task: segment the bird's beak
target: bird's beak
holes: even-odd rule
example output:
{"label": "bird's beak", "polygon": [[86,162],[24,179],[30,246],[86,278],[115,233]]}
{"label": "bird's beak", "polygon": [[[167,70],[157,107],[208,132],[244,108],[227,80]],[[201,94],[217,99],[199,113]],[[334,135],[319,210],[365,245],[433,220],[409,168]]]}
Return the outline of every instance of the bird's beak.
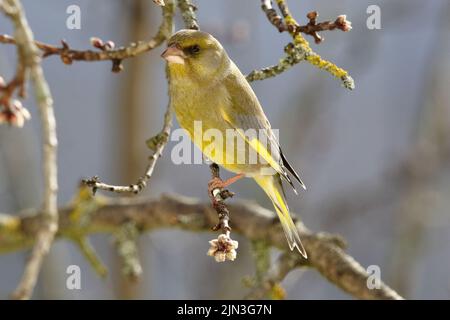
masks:
{"label": "bird's beak", "polygon": [[161,54],[161,57],[165,59],[167,62],[171,63],[180,64],[184,64],[186,56],[182,50],[175,44],[168,46],[168,48]]}

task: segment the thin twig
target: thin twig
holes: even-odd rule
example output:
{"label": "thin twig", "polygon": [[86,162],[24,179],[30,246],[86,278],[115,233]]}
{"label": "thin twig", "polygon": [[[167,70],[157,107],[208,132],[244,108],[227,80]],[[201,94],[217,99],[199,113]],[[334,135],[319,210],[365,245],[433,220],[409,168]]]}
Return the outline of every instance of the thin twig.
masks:
{"label": "thin twig", "polygon": [[282,18],[278,15],[277,11],[273,8],[272,4],[272,0],[261,0],[262,4],[261,7],[262,9],[265,13],[269,22],[277,28],[279,32],[287,31],[287,27],[284,22]]}
{"label": "thin twig", "polygon": [[326,21],[317,23],[318,11],[314,11],[307,14],[307,17],[309,20],[308,24],[300,26],[296,26],[295,32],[300,32],[312,36],[317,44],[321,43],[325,39],[318,32],[325,31],[340,30],[344,32],[348,32],[352,29],[351,22],[346,19],[346,15],[341,15],[337,17],[335,21]]}
{"label": "thin twig", "polygon": [[[320,37],[317,32],[320,31],[338,29],[345,31],[351,30],[351,23],[347,21],[345,15],[339,16],[334,23],[327,22],[316,24],[317,12],[312,12],[308,14],[309,23],[305,26],[300,26],[292,16],[287,5],[286,0],[277,0],[278,7],[285,21],[279,21],[281,18],[272,7],[271,1],[265,0],[261,0],[263,9],[270,23],[274,25],[281,32],[288,31],[293,39],[293,43],[289,44],[285,47],[286,56],[282,58],[278,64],[257,70],[252,71],[247,77],[248,81],[262,80],[276,76],[302,61],[306,61],[340,79],[344,87],[351,90],[354,90],[354,81],[348,74],[348,72],[329,61],[323,59],[316,53],[311,48],[308,42],[301,34],[301,32],[314,36],[317,42]],[[286,50],[288,48],[294,48],[291,50]]]}
{"label": "thin twig", "polygon": [[[307,40],[298,31],[299,25],[290,12],[287,4],[287,0],[277,0],[278,6],[285,20],[289,32],[293,39],[294,46],[300,46],[309,53],[306,56],[306,61],[320,69],[324,70],[328,72],[334,76],[342,81],[342,85],[349,90],[353,90],[355,86],[353,79],[349,76],[348,72],[329,61],[325,60],[319,55],[312,50]],[[351,25],[351,23],[346,20],[345,16],[341,16],[347,25]],[[349,26],[347,32],[351,29]]]}
{"label": "thin twig", "polygon": [[36,283],[41,266],[43,260],[50,248],[58,226],[57,189],[57,147],[56,124],[54,114],[52,97],[41,67],[38,52],[33,40],[33,35],[31,30],[28,25],[21,3],[17,0],[6,0],[0,3],[4,12],[13,22],[15,30],[15,35],[19,52],[19,56],[23,67],[29,69],[31,79],[34,85],[37,103],[41,120],[43,134],[43,166],[44,188],[44,199],[43,208],[41,216],[41,225],[36,236],[36,242],[26,266],[20,282],[13,294],[13,297],[19,299],[27,299],[31,296]]}
{"label": "thin twig", "polygon": [[225,201],[227,199],[233,196],[235,194],[223,188],[225,187],[224,181],[220,177],[220,170],[218,164],[212,163],[210,167],[212,177],[208,184],[208,193],[211,200],[212,206],[218,215],[219,221],[211,230],[216,231],[221,230],[222,232],[217,239],[214,239],[209,242],[211,246],[207,254],[214,257],[217,262],[223,262],[227,260],[235,260],[237,254],[236,250],[238,247],[238,242],[231,239],[231,228],[229,224],[230,218],[230,213]]}
{"label": "thin twig", "polygon": [[22,62],[23,58],[19,56],[14,77],[7,83],[1,76],[0,79],[0,124],[5,123],[19,127],[23,126],[26,120],[30,120],[31,116],[28,110],[22,106],[22,103],[18,100],[13,98],[16,91],[19,98],[25,98],[26,94],[26,79],[28,75],[28,69]]}
{"label": "thin twig", "polygon": [[220,170],[218,164],[212,163],[210,167],[212,177],[208,184],[208,193],[212,203],[213,208],[215,209],[218,215],[219,221],[217,225],[213,227],[214,231],[220,230],[229,237],[231,230],[229,224],[229,218],[230,214],[225,202],[226,199],[233,197],[234,193],[222,188],[223,181],[220,177]]}
{"label": "thin twig", "polygon": [[[60,47],[42,42],[38,41],[34,42],[36,47],[40,49],[44,58],[55,55],[59,55],[64,64],[70,65],[75,61],[84,61],[89,62],[110,60],[113,64],[112,70],[116,72],[122,70],[122,60],[128,59],[152,50],[162,44],[171,34],[173,30],[172,25],[172,20],[174,9],[173,0],[168,0],[162,8],[163,20],[155,36],[150,41],[139,41],[131,44],[125,47],[121,47],[116,49],[110,48],[107,50],[82,50],[71,49],[67,42],[62,39]],[[16,39],[7,35],[0,35],[0,43],[9,44],[16,44]]]}
{"label": "thin twig", "polygon": [[77,244],[81,252],[90,264],[94,270],[100,277],[104,278],[108,275],[108,270],[100,258],[92,245],[87,237],[83,236],[84,237],[72,237],[73,241]]}
{"label": "thin twig", "polygon": [[200,28],[196,17],[195,12],[198,8],[189,0],[177,0],[177,4],[182,16],[185,26],[186,30],[187,29],[199,30]]}
{"label": "thin twig", "polygon": [[89,179],[84,179],[83,183],[92,188],[93,193],[95,194],[97,190],[101,190],[118,193],[132,193],[137,194],[145,188],[152,175],[158,160],[161,156],[166,145],[169,140],[172,124],[172,111],[170,105],[167,108],[164,118],[164,122],[163,127],[159,134],[149,140],[147,144],[154,143],[154,152],[152,156],[150,156],[144,175],[138,179],[136,183],[128,186],[114,185],[101,182],[99,178],[95,176]]}
{"label": "thin twig", "polygon": [[[83,183],[92,188],[93,193],[95,194],[97,190],[101,190],[118,193],[132,193],[136,194],[143,190],[147,185],[154,171],[157,161],[162,155],[164,149],[169,140],[172,124],[173,113],[169,102],[164,116],[163,127],[161,131],[155,136],[147,141],[148,147],[154,151],[153,155],[149,158],[148,163],[143,176],[139,178],[137,182],[128,186],[107,184],[103,182],[96,176],[83,180]],[[158,33],[166,40],[172,34],[174,26],[173,22],[174,10],[174,5],[172,0],[166,0],[163,9],[163,22]]]}

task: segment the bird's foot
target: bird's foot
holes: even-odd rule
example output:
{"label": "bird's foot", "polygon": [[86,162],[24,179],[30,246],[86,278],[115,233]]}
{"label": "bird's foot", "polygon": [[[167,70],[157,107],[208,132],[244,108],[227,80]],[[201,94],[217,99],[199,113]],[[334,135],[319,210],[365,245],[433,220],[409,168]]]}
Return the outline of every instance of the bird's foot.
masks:
{"label": "bird's foot", "polygon": [[233,196],[235,194],[234,193],[226,189],[224,189],[234,183],[240,179],[244,177],[244,174],[239,174],[226,180],[222,180],[220,177],[213,177],[208,183],[208,192],[213,202],[215,201],[217,196],[220,196],[220,200],[224,200]]}

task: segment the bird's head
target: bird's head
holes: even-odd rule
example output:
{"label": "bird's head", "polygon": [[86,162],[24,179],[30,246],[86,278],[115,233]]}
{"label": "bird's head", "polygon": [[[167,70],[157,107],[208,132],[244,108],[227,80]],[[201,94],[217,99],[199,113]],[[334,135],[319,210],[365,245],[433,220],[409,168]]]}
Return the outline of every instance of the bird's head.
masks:
{"label": "bird's head", "polygon": [[229,65],[229,59],[222,45],[211,35],[205,32],[193,30],[181,30],[172,35],[168,42],[168,46],[161,56],[167,61],[169,69],[169,73],[172,78],[182,78],[200,82],[209,81],[219,78],[225,73]]}

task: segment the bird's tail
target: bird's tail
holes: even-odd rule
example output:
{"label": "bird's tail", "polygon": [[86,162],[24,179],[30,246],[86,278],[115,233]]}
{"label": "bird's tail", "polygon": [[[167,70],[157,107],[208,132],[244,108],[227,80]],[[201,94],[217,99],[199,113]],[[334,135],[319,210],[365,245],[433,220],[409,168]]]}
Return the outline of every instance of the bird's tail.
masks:
{"label": "bird's tail", "polygon": [[296,247],[299,252],[306,260],[307,254],[301,242],[299,234],[297,228],[294,223],[290,215],[286,200],[285,199],[283,188],[281,183],[281,179],[279,175],[266,175],[260,176],[253,177],[258,184],[266,193],[271,200],[274,206],[279,218],[287,239],[290,248],[292,251]]}

